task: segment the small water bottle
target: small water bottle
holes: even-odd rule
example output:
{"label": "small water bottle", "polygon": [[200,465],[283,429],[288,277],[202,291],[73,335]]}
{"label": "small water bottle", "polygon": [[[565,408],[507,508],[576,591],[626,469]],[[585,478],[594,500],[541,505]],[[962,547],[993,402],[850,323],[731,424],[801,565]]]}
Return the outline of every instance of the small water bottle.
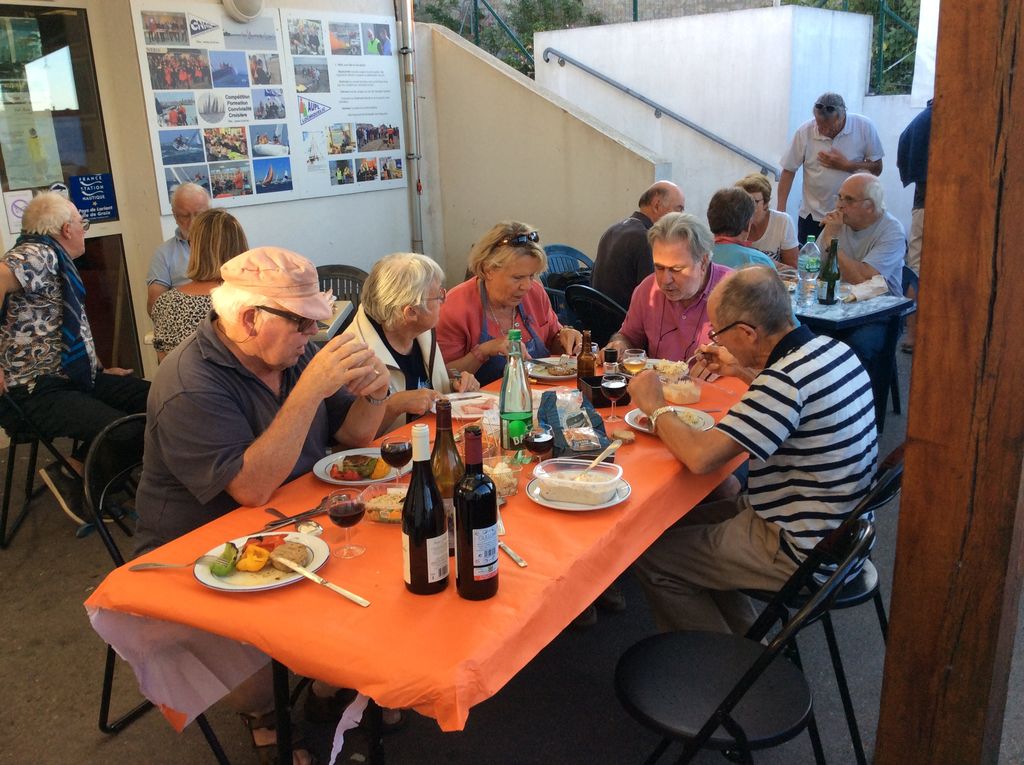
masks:
{"label": "small water bottle", "polygon": [[800,250],[798,256],[798,305],[807,306],[816,303],[816,290],[817,278],[821,263],[821,254],[814,235],[809,235],[804,246]]}

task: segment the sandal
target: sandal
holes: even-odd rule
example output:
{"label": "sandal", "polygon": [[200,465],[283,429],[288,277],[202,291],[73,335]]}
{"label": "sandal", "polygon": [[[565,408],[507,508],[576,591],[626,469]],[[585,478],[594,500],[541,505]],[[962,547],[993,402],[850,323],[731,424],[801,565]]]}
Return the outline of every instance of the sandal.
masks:
{"label": "sandal", "polygon": [[[249,733],[254,748],[257,754],[260,765],[277,765],[276,713],[272,711],[264,714],[258,715],[246,713],[240,713],[241,718]],[[314,754],[307,749],[303,748],[303,738],[298,735],[293,735],[293,765],[317,765],[317,760]],[[267,736],[265,741],[258,743],[257,738],[257,731],[266,731],[274,735]]]}

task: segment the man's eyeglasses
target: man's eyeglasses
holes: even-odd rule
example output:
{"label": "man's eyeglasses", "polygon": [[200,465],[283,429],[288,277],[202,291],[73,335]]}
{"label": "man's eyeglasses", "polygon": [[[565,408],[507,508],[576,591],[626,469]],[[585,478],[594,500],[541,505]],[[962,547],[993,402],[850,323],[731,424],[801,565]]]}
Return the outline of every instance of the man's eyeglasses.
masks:
{"label": "man's eyeglasses", "polygon": [[719,338],[725,333],[736,326],[743,325],[751,329],[757,329],[752,324],[741,320],[729,324],[720,330],[714,331],[710,331],[708,335],[709,339],[714,343],[718,343]]}
{"label": "man's eyeglasses", "polygon": [[848,195],[837,195],[837,201],[842,203],[845,205],[851,205],[856,203],[865,201],[865,198],[855,198]]}
{"label": "man's eyeglasses", "polygon": [[821,103],[817,103],[813,106],[816,111],[823,112],[827,114],[833,114],[839,111],[839,107],[832,105],[825,105]]}
{"label": "man's eyeglasses", "polygon": [[439,294],[437,296],[424,298],[424,302],[428,303],[435,300],[442,304],[445,302],[447,291],[445,288],[440,288]]}
{"label": "man's eyeglasses", "polygon": [[540,240],[539,232],[535,231],[531,231],[531,232],[509,237],[505,237],[499,241],[498,245],[507,245],[518,246],[525,245],[531,242],[536,243]]}
{"label": "man's eyeglasses", "polygon": [[317,325],[318,321],[315,319],[306,318],[287,311],[260,305],[255,307],[260,310],[293,322],[297,325],[297,330],[301,333],[306,333]]}
{"label": "man's eyeglasses", "polygon": [[88,231],[90,227],[90,221],[86,218],[83,215],[80,219],[80,223],[83,231]]}
{"label": "man's eyeglasses", "polygon": [[666,266],[656,263],[655,262],[654,268],[657,273],[663,273],[667,271],[676,276],[691,267],[687,266]]}

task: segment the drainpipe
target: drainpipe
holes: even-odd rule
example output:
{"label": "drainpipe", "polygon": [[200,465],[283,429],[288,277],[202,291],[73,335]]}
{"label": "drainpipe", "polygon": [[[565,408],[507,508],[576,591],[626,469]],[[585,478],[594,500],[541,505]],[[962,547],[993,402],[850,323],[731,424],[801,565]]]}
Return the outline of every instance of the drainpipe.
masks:
{"label": "drainpipe", "polygon": [[403,116],[406,129],[406,167],[407,177],[416,182],[409,185],[412,236],[411,241],[411,251],[423,253],[422,192],[422,182],[420,176],[420,156],[419,115],[416,82],[416,61],[414,42],[413,0],[399,0],[402,30],[401,43],[399,50],[404,87]]}

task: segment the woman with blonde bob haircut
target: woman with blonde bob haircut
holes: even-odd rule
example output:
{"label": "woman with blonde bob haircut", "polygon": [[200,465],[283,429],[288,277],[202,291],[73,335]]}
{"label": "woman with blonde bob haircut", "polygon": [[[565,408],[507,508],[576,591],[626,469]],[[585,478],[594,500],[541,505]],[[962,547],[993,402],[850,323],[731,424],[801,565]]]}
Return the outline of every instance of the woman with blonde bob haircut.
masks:
{"label": "woman with blonde bob haircut", "polygon": [[564,353],[576,355],[581,347],[582,336],[578,330],[561,325],[538,278],[547,267],[547,259],[537,231],[526,223],[506,221],[493,226],[472,248],[468,264],[471,277],[451,290],[438,323],[438,341],[447,364],[454,369],[474,373],[483,385],[502,377],[508,348],[508,333],[512,328],[521,330],[525,356],[535,358]]}
{"label": "woman with blonde bob haircut", "polygon": [[744,190],[754,201],[755,207],[748,234],[750,247],[764,253],[774,260],[795,267],[797,263],[798,247],[796,232],[792,219],[785,213],[770,209],[772,194],[771,181],[762,173],[753,173],[737,181],[734,185]]}
{"label": "woman with blonde bob haircut", "polygon": [[361,290],[360,305],[348,330],[364,343],[383,361],[391,376],[391,396],[387,401],[382,430],[390,430],[430,410],[439,395],[453,390],[464,391],[478,390],[480,386],[472,374],[464,373],[452,384],[434,333],[447,291],[443,288],[444,274],[438,263],[419,253],[396,253],[380,259],[373,267]]}
{"label": "woman with blonde bob haircut", "polygon": [[210,209],[202,212],[193,219],[189,232],[190,255],[187,275],[191,282],[161,293],[154,303],[152,311],[154,326],[154,347],[160,360],[191,334],[211,310],[210,292],[221,284],[220,269],[225,262],[249,249],[245,233],[237,219],[224,209]]}

